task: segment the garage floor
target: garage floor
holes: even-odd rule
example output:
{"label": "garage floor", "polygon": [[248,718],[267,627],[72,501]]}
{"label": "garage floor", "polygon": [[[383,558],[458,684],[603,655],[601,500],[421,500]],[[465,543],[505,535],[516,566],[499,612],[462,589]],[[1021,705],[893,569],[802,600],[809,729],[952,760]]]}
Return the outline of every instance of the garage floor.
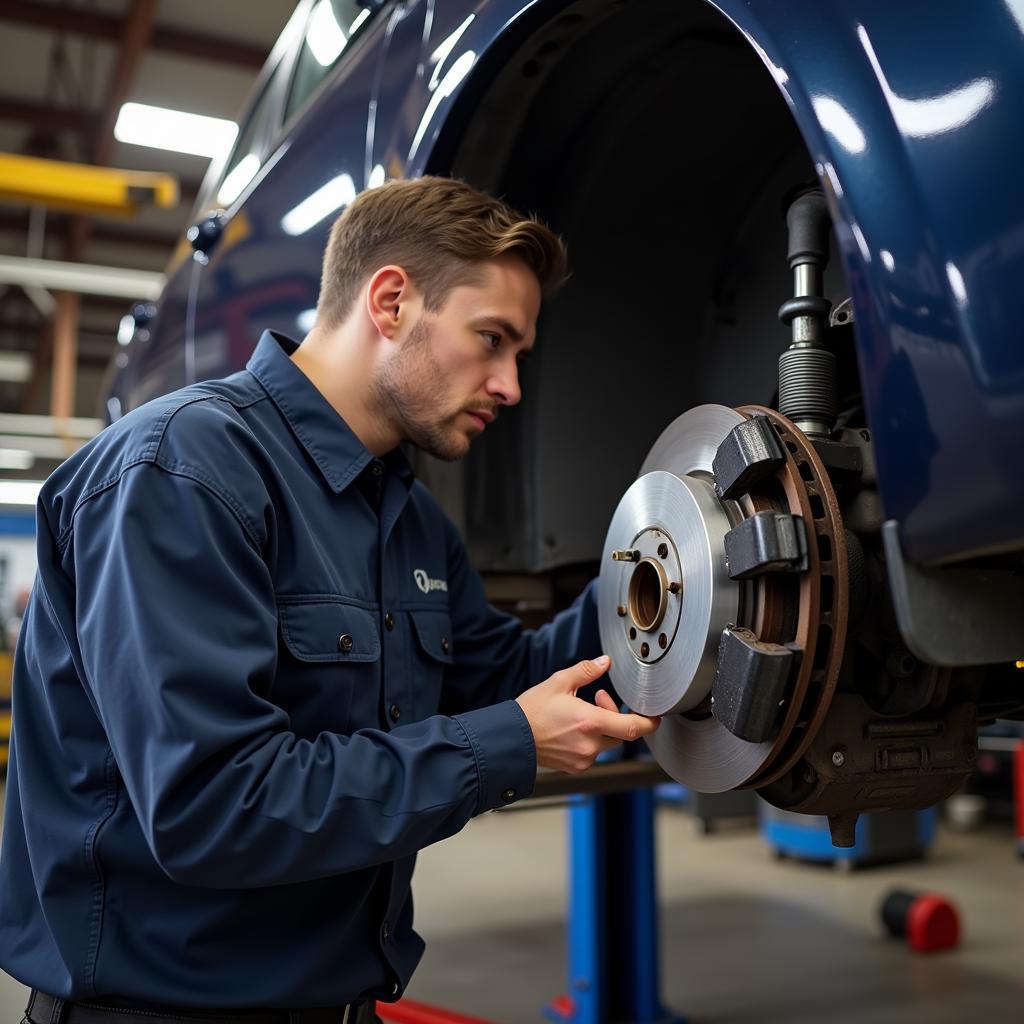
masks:
{"label": "garage floor", "polygon": [[[660,811],[659,838],[663,936],[663,987],[667,1002],[694,1024],[736,1022],[804,1024],[996,1022],[1021,1020],[1024,999],[1024,862],[1016,857],[1010,828],[991,825],[969,836],[942,830],[928,862],[840,874],[829,868],[773,860],[752,826],[728,825],[709,837],[698,837],[687,813],[673,808]],[[462,834],[423,853],[416,884],[418,923],[429,949],[409,992],[410,997],[508,1024],[537,1021],[542,1003],[564,990],[564,810],[552,808],[491,814],[473,822]],[[911,954],[902,944],[883,937],[875,916],[881,895],[894,885],[934,889],[949,895],[961,908],[967,934],[960,950],[925,957]],[[0,1021],[19,1021],[24,1001],[24,989],[0,975]]]}

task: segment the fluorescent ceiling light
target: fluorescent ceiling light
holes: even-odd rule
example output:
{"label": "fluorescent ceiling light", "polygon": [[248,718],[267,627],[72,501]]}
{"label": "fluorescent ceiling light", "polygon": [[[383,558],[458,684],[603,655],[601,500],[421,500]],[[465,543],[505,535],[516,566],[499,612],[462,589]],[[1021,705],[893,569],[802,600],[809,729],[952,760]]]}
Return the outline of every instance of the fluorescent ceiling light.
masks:
{"label": "fluorescent ceiling light", "polygon": [[254,153],[249,153],[235,166],[225,178],[217,194],[217,201],[219,205],[228,206],[237,198],[252,179],[261,166],[259,158]]}
{"label": "fluorescent ceiling light", "polygon": [[231,148],[239,128],[234,121],[130,102],[122,105],[114,130],[115,138],[121,142],[207,157],[221,157]]}
{"label": "fluorescent ceiling light", "polygon": [[0,469],[22,470],[26,470],[32,467],[35,461],[34,455],[30,452],[25,450],[0,448]]}
{"label": "fluorescent ceiling light", "polygon": [[163,290],[164,274],[119,267],[97,266],[80,263],[4,255],[0,254],[0,284],[33,285],[45,288],[91,294],[115,296],[133,300],[158,298]]}
{"label": "fluorescent ceiling light", "polygon": [[356,192],[353,180],[350,175],[346,173],[332,179],[305,199],[282,217],[281,225],[284,231],[290,235],[297,236],[309,230],[329,215],[346,206],[355,199]]}
{"label": "fluorescent ceiling light", "polygon": [[23,382],[27,381],[31,375],[32,365],[32,359],[28,353],[15,351],[0,351],[0,381]]}
{"label": "fluorescent ceiling light", "polygon": [[53,437],[59,435],[88,440],[100,432],[105,425],[101,419],[87,418],[61,418],[39,415],[0,413],[0,432],[21,435],[33,435]]}
{"label": "fluorescent ceiling light", "polygon": [[323,67],[331,67],[347,44],[348,38],[335,17],[331,0],[320,0],[313,12],[307,31],[305,41],[315,59]]}
{"label": "fluorescent ceiling light", "polygon": [[44,481],[0,481],[0,505],[12,505],[35,506],[39,493]]}
{"label": "fluorescent ceiling light", "polygon": [[[0,450],[15,450],[35,457],[63,461],[79,449],[85,442],[79,439],[56,437],[39,437],[20,435],[0,434]],[[4,468],[30,468],[8,466]]]}
{"label": "fluorescent ceiling light", "polygon": [[301,311],[296,318],[296,324],[299,330],[306,334],[312,330],[315,324],[317,311],[315,307]]}

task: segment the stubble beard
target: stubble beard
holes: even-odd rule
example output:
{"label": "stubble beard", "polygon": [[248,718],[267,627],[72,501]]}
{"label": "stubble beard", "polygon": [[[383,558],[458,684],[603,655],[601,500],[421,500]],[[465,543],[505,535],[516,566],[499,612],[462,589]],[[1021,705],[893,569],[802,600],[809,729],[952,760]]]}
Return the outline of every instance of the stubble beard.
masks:
{"label": "stubble beard", "polygon": [[445,461],[457,461],[468,453],[469,441],[465,434],[456,428],[454,421],[458,413],[443,414],[449,390],[442,370],[430,351],[431,329],[422,319],[412,330],[398,354],[378,370],[371,384],[372,399],[378,414],[387,417],[412,444],[431,455]]}

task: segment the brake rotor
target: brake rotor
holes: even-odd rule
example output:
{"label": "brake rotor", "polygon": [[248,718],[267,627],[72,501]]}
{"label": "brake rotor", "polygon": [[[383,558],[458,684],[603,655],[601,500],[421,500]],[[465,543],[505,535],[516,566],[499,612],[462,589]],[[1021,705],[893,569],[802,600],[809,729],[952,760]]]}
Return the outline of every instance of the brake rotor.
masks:
{"label": "brake rotor", "polygon": [[608,530],[603,565],[615,564],[616,555],[627,571],[602,573],[601,592],[615,597],[601,603],[601,626],[604,648],[615,664],[629,667],[614,678],[619,693],[635,711],[652,716],[691,710],[708,696],[714,676],[716,647],[722,630],[737,618],[739,591],[726,574],[723,559],[718,556],[731,523],[709,483],[697,478],[656,469],[639,477],[623,496]]}
{"label": "brake rotor", "polygon": [[[639,476],[620,502],[609,528],[601,570],[599,610],[603,649],[613,658],[612,678],[625,703],[638,712],[663,716],[661,727],[647,741],[659,763],[677,780],[698,791],[715,792],[768,783],[788,771],[810,743],[828,709],[841,662],[846,622],[846,551],[837,502],[824,467],[808,438],[780,414],[766,408],[705,405],[689,410],[669,425],[650,451]],[[801,653],[777,733],[766,742],[751,742],[734,735],[715,717],[709,696],[715,675],[720,637],[727,626],[744,626],[763,641],[788,645]],[[807,569],[801,573],[768,573],[742,582],[729,577],[725,555],[725,535],[744,519],[766,510],[802,517],[807,533]],[[731,431],[751,415],[767,416],[784,447],[785,461],[778,471],[737,500],[720,501],[714,489],[713,460]]]}

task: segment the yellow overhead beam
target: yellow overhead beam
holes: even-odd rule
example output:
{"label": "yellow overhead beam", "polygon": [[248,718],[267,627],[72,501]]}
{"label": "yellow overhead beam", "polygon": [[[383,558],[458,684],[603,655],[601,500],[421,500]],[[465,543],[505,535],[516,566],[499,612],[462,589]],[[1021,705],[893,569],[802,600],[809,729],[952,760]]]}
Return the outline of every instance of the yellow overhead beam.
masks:
{"label": "yellow overhead beam", "polygon": [[0,199],[12,200],[87,213],[132,216],[142,206],[174,207],[178,201],[178,184],[176,178],[168,174],[125,170],[0,153]]}

